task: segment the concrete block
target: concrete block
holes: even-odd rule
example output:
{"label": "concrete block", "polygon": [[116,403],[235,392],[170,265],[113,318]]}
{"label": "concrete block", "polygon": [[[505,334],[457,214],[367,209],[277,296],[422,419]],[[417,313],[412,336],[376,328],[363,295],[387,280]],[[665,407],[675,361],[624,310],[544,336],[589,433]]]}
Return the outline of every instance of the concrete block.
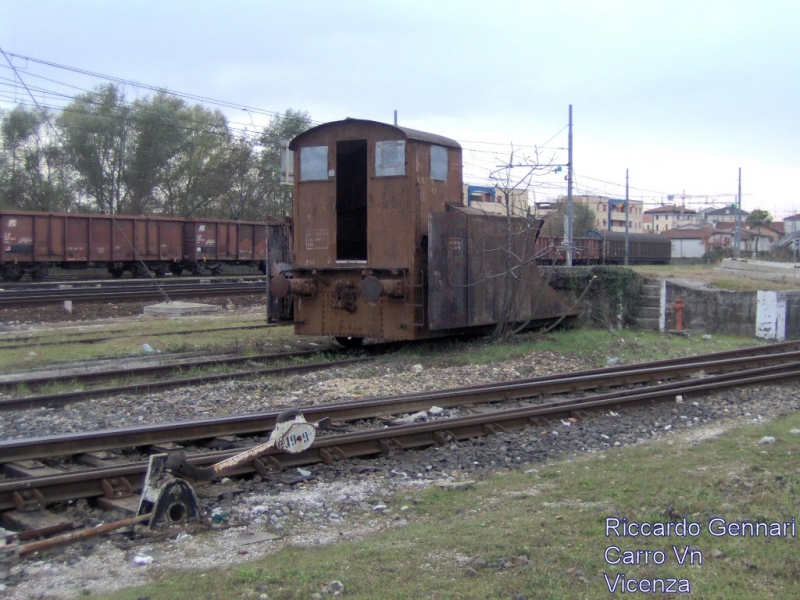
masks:
{"label": "concrete block", "polygon": [[143,313],[147,315],[177,317],[181,316],[196,315],[213,314],[222,308],[217,305],[213,305],[179,301],[175,302],[168,302],[144,307]]}

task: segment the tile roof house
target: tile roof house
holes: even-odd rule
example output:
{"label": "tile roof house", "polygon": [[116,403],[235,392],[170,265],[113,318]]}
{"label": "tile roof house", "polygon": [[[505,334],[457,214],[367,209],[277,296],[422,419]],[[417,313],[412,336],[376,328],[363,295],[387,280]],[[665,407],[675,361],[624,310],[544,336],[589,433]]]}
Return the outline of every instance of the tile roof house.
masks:
{"label": "tile roof house", "polygon": [[733,244],[733,232],[695,225],[681,227],[670,229],[661,234],[671,239],[672,244],[672,259],[679,259],[702,258],[706,253],[718,248],[730,248]]}

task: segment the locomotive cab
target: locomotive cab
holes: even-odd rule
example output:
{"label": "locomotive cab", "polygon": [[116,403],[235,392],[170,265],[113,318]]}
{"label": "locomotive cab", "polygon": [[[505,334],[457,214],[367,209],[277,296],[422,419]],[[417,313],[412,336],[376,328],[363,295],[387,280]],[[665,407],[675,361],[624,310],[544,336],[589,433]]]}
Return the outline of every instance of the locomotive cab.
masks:
{"label": "locomotive cab", "polygon": [[447,203],[461,203],[461,146],[451,139],[406,128],[365,120],[348,119],[318,126],[297,136],[289,145],[295,156],[294,210],[294,268],[272,281],[271,292],[278,297],[290,295],[294,298],[296,333],[304,335],[331,335],[352,342],[366,337],[382,339],[414,339],[424,336],[426,245],[429,212],[444,211]]}
{"label": "locomotive cab", "polygon": [[[486,215],[463,213],[461,145],[450,138],[397,126],[367,120],[347,119],[314,127],[293,139],[288,147],[294,152],[293,267],[272,280],[269,291],[276,297],[293,297],[296,334],[330,336],[352,345],[365,338],[385,340],[407,340],[446,335],[494,322],[496,310],[475,310],[475,303],[503,302],[493,284],[467,292],[472,277],[483,268],[484,255],[470,262],[470,252],[482,253],[481,245],[466,237],[468,229],[481,236],[488,227],[475,225]],[[452,308],[466,318],[450,321],[441,317]],[[466,269],[454,278],[447,277],[452,269]],[[461,260],[453,251],[456,244],[464,253]],[[525,271],[535,278],[538,274],[534,265]],[[540,276],[535,283],[549,289]],[[436,263],[436,273],[429,271],[430,262]],[[441,256],[452,254],[449,264]]]}

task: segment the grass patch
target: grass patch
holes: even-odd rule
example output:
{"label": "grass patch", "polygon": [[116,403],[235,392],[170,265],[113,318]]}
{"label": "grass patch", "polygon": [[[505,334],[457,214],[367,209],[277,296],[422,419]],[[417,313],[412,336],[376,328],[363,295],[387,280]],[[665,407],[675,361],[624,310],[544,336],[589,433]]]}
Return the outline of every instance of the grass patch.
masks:
{"label": "grass patch", "polygon": [[717,288],[734,291],[751,291],[766,290],[783,291],[800,290],[800,285],[793,283],[787,283],[751,278],[745,276],[737,277],[720,275],[715,269],[716,265],[670,265],[636,265],[629,267],[642,276],[660,279],[687,279],[705,282]]}
{"label": "grass patch", "polygon": [[656,332],[628,330],[617,330],[613,332],[597,329],[578,329],[566,331],[555,331],[537,340],[540,349],[545,349],[569,356],[581,357],[587,361],[587,365],[597,367],[606,366],[608,359],[618,359],[622,364],[635,363],[733,350],[744,347],[762,345],[760,341],[740,336],[714,335],[705,339],[701,336],[664,335]]}
{"label": "grass patch", "polygon": [[[685,579],[695,597],[711,600],[800,597],[800,553],[795,537],[713,536],[708,524],[791,521],[800,509],[796,494],[800,481],[795,459],[800,450],[800,437],[789,432],[800,427],[800,415],[794,413],[765,426],[739,428],[696,444],[673,437],[666,441],[551,462],[525,472],[498,472],[465,491],[444,491],[435,488],[414,492],[406,526],[371,535],[363,540],[309,548],[290,547],[258,561],[202,572],[163,572],[157,584],[98,598],[124,600],[145,597],[155,600],[246,598],[266,593],[271,600],[307,598],[334,579],[345,584],[344,597],[355,600],[441,598],[463,599],[510,598],[517,594],[547,599],[606,598],[609,594],[606,575],[612,583],[620,572],[630,579]],[[609,517],[653,524],[675,522],[697,523],[699,536],[619,537],[606,531]],[[625,550],[664,552],[663,564],[611,565]],[[772,446],[757,443],[764,434],[778,439]],[[399,503],[391,504],[396,515]]]}
{"label": "grass patch", "polygon": [[530,333],[516,336],[507,342],[490,342],[484,339],[474,339],[466,341],[450,340],[401,351],[397,356],[409,361],[434,361],[437,366],[444,366],[499,363],[544,351],[585,359],[587,368],[606,366],[609,359],[618,359],[623,364],[731,350],[761,344],[758,340],[737,336],[713,335],[709,340],[699,336],[681,336],[665,335],[655,332],[635,330],[618,330],[611,332],[603,329],[578,328],[566,330],[557,330],[546,334]]}
{"label": "grass patch", "polygon": [[750,292],[762,290],[783,291],[791,291],[800,289],[800,285],[792,283],[787,283],[743,277],[712,277],[708,283],[716,287],[733,291],[748,291]]}
{"label": "grass patch", "polygon": [[[265,318],[231,317],[200,317],[180,319],[146,319],[130,323],[124,330],[116,326],[107,328],[102,327],[58,329],[37,332],[23,348],[0,349],[0,367],[17,370],[51,365],[64,362],[66,356],[71,362],[100,358],[143,355],[142,345],[146,343],[159,352],[165,354],[178,354],[202,350],[245,354],[262,352],[270,348],[282,348],[296,342],[291,326],[281,327],[249,329],[227,329],[232,327],[265,324]],[[89,344],[79,343],[82,337],[109,337],[110,339]],[[54,342],[64,342],[58,345],[44,345]],[[202,330],[217,329],[217,331],[198,331]]]}
{"label": "grass patch", "polygon": [[688,265],[668,264],[666,265],[632,265],[628,267],[643,276],[662,279],[671,278],[686,278],[698,280],[705,280],[706,278],[713,277],[715,273],[714,268],[719,265],[712,264],[694,265]]}

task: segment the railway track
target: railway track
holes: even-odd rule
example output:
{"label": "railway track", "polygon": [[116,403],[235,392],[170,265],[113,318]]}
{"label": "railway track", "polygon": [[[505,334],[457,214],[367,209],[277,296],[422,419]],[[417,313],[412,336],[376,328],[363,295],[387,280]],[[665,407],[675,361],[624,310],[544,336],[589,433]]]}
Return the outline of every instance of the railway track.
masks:
{"label": "railway track", "polygon": [[207,296],[252,294],[253,293],[266,294],[266,281],[264,277],[224,279],[199,279],[191,281],[157,281],[137,280],[105,282],[95,282],[87,284],[63,284],[56,286],[46,284],[11,287],[5,286],[0,294],[0,308],[10,308],[24,306],[40,306],[68,301],[81,302],[109,302],[142,301],[157,299],[163,299],[165,295],[171,299],[192,298]]}
{"label": "railway track", "polygon": [[[258,376],[296,374],[350,365],[368,360],[368,356],[304,364],[288,364],[270,367],[266,366],[223,373],[210,373],[201,375],[163,379],[148,379],[143,381],[105,387],[79,389],[50,394],[30,395],[0,399],[0,411],[23,410],[61,405],[74,402],[123,394],[141,394],[234,379],[244,379]],[[183,371],[226,366],[270,364],[300,359],[309,359],[321,354],[316,350],[301,351],[247,356],[229,356],[204,359],[192,358],[160,364],[149,364],[83,372],[47,373],[32,377],[24,374],[19,378],[8,376],[0,382],[0,391],[10,391],[22,389],[35,391],[49,385],[69,384],[82,386],[102,382],[148,378],[175,374]],[[329,355],[347,355],[347,349],[331,349]]]}
{"label": "railway track", "polygon": [[[175,336],[185,332],[153,332],[132,334],[125,330],[108,330],[103,336],[85,332],[69,332],[69,339],[59,340],[47,340],[44,335],[36,333],[25,335],[17,335],[5,337],[0,337],[0,350],[45,346],[58,346],[78,344],[93,344],[122,338],[143,337]],[[200,329],[192,329],[189,333],[194,334],[241,330],[263,329],[275,327],[280,325],[271,323],[261,323],[263,324],[246,325]]]}
{"label": "railway track", "polygon": [[[330,464],[348,458],[390,453],[432,445],[442,446],[463,439],[545,425],[556,419],[582,419],[597,411],[625,410],[629,407],[675,399],[676,395],[690,397],[742,386],[770,384],[800,379],[800,361],[796,347],[781,346],[782,352],[763,353],[763,348],[749,350],[759,356],[724,356],[737,353],[721,353],[681,361],[675,360],[504,383],[306,408],[302,411],[310,421],[326,416],[336,421],[373,420],[373,424],[342,433],[329,432],[318,438],[308,450],[293,455],[270,452],[237,469],[234,474],[261,473],[319,462]],[[186,448],[192,464],[202,467],[227,459],[251,445],[263,441],[263,435],[274,427],[276,413],[259,414],[38,439],[13,440],[0,443],[0,462],[4,463],[5,481],[0,482],[0,509],[18,517],[26,510],[77,498],[94,498],[101,506],[129,511],[138,500],[150,452]],[[480,405],[484,407],[466,416],[384,427],[390,415],[436,407]],[[617,385],[628,388],[556,401],[542,401],[558,394],[603,390]],[[223,440],[233,448],[208,452],[207,440]]]}

